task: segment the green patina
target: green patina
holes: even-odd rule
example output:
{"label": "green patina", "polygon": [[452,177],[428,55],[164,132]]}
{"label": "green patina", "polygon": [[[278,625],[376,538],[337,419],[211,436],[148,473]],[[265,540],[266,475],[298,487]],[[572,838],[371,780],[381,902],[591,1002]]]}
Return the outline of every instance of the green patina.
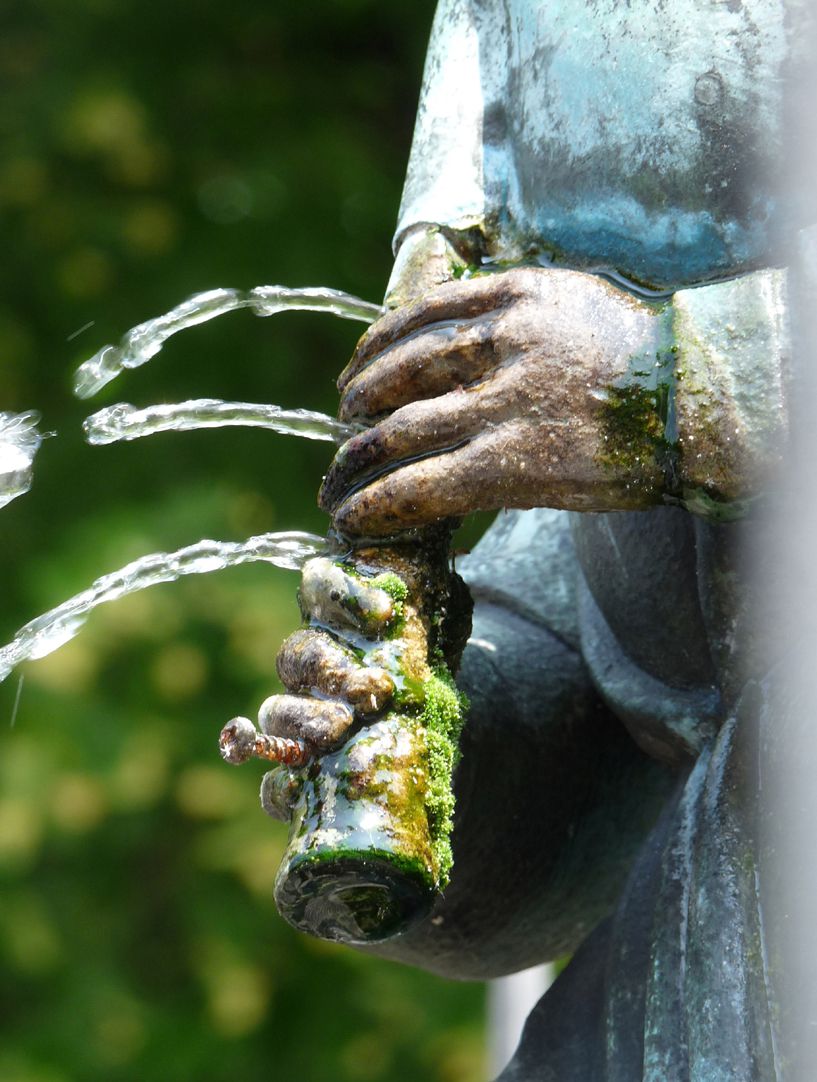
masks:
{"label": "green patina", "polygon": [[467,708],[467,699],[456,687],[445,666],[439,666],[422,685],[421,694],[413,699],[422,702],[421,712],[402,715],[404,724],[421,726],[425,733],[427,786],[407,799],[405,793],[393,788],[393,763],[388,755],[376,756],[364,776],[353,779],[345,774],[341,775],[343,785],[357,788],[370,799],[381,800],[394,814],[394,821],[399,822],[404,844],[417,833],[409,849],[419,851],[426,826],[430,837],[432,861],[438,885],[441,889],[447,884],[453,863],[450,836],[452,831],[455,802],[453,790],[453,772],[460,757],[459,740]]}
{"label": "green patina", "polygon": [[[387,668],[396,684],[392,708],[381,721],[398,723],[402,731],[411,733],[411,748],[401,744],[396,760],[391,753],[368,755],[365,769],[352,770],[345,760],[347,745],[334,754],[338,761],[328,766],[336,781],[331,812],[332,826],[342,837],[319,842],[323,810],[325,760],[303,799],[301,822],[293,815],[293,835],[302,845],[311,834],[316,842],[303,850],[322,862],[345,852],[357,858],[381,850],[382,859],[391,861],[405,872],[420,875],[430,886],[442,889],[448,883],[453,862],[451,843],[454,810],[453,773],[459,757],[459,741],[466,705],[451,676],[440,644],[448,615],[436,593],[427,613],[415,610],[415,590],[440,588],[424,569],[421,579],[408,564],[408,579],[392,569],[378,571],[369,564],[357,565],[344,561],[337,563],[355,584],[349,594],[367,606],[368,591],[381,591],[391,600],[391,616],[370,636],[366,629],[359,633],[342,632],[341,642],[362,663]],[[367,806],[379,806],[387,813],[383,820],[363,831],[358,830]],[[366,736],[351,737],[356,746],[366,745]]]}
{"label": "green patina", "polygon": [[[405,601],[408,596],[408,588],[398,575],[389,571],[374,575],[364,573],[350,561],[346,560],[335,561],[335,566],[344,572],[348,578],[365,590],[377,589],[386,594],[393,602],[391,614],[387,619],[382,621],[370,612],[365,594],[360,596],[351,591],[338,598],[338,603],[352,616],[361,622],[361,634],[377,638],[395,638],[402,628],[404,620]],[[352,647],[357,656],[362,657],[363,650]]]}
{"label": "green patina", "polygon": [[605,441],[605,451],[601,459],[609,465],[637,472],[643,464],[653,462],[657,452],[665,440],[664,425],[660,415],[660,397],[657,389],[648,389],[636,383],[608,388],[608,395],[602,410]]}
{"label": "green patina", "polygon": [[673,372],[677,348],[671,345],[650,355],[631,358],[629,374],[624,382],[607,388],[607,397],[601,409],[602,432],[604,437],[604,451],[598,458],[604,465],[628,473],[636,484],[641,480],[650,488],[654,483],[656,466],[662,471],[664,478],[664,494],[676,494],[679,450],[676,431]]}
{"label": "green patina", "polygon": [[429,787],[425,802],[432,842],[432,850],[440,887],[444,887],[448,881],[453,861],[450,838],[453,827],[454,800],[453,787],[453,771],[460,757],[459,740],[467,708],[467,699],[456,687],[447,669],[442,667],[435,670],[425,684],[425,697],[420,722],[425,728],[428,754]]}
{"label": "green patina", "polygon": [[[413,732],[411,752],[402,753],[398,763],[390,751],[367,756],[364,769],[352,769],[348,764],[346,748],[337,753],[337,762],[332,772],[337,782],[332,799],[331,826],[341,837],[328,843],[322,839],[320,829],[324,815],[325,780],[322,773],[316,775],[303,807],[300,829],[293,823],[293,836],[309,835],[310,841],[296,859],[330,863],[346,854],[359,860],[364,849],[366,859],[379,858],[411,876],[419,876],[432,888],[439,884],[438,858],[427,800],[432,786],[428,757],[428,743],[417,712],[410,714],[391,713],[385,719]],[[367,808],[376,807],[386,810],[388,816],[377,826],[363,829],[361,824]],[[357,737],[351,743],[359,751],[378,738]]]}

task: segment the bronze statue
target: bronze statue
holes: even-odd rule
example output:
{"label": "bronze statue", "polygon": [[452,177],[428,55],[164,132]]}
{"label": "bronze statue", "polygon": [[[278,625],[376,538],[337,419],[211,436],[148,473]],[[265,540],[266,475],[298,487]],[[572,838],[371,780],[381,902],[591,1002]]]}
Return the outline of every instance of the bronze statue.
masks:
{"label": "bronze statue", "polygon": [[[799,1061],[780,1008],[779,930],[768,908],[767,803],[758,781],[772,724],[768,700],[773,668],[757,627],[758,592],[745,552],[786,459],[792,395],[792,326],[799,255],[813,249],[811,196],[788,178],[789,100],[813,75],[813,30],[808,6],[793,0],[629,0],[441,0],[434,25],[387,296],[392,311],[366,332],[340,381],[340,417],[370,426],[343,447],[324,481],[320,499],[343,538],[385,539],[477,510],[501,509],[495,524],[459,568],[474,599],[473,625],[457,680],[470,701],[457,772],[452,881],[426,914],[398,936],[362,948],[453,976],[486,979],[573,952],[572,961],[532,1014],[503,1082],[542,1080],[779,1080]],[[333,634],[331,617],[284,646],[282,676],[300,698],[267,708],[269,735],[314,742],[314,725],[327,693],[304,714],[303,695],[316,681],[298,666]],[[322,603],[320,584],[305,613],[312,618]]]}

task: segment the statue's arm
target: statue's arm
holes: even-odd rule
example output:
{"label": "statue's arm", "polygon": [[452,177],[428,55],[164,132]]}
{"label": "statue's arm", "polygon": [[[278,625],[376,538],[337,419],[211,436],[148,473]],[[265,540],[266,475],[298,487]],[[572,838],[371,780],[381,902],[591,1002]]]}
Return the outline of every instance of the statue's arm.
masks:
{"label": "statue's arm", "polygon": [[443,283],[384,317],[365,334],[341,379],[341,417],[371,426],[343,446],[325,480],[320,500],[341,530],[350,534],[384,534],[481,509],[546,507],[602,511],[648,508],[666,502],[683,503],[697,513],[717,518],[741,515],[746,503],[774,483],[787,439],[790,341],[786,271],[763,269],[726,281],[678,291],[667,301],[646,301],[597,276],[564,269],[526,267]]}

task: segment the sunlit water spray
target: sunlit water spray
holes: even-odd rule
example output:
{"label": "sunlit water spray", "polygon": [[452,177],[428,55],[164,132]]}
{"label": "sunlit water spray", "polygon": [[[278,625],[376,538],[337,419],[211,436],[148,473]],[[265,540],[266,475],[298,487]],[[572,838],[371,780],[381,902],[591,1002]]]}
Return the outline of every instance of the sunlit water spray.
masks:
{"label": "sunlit water spray", "polygon": [[42,438],[36,427],[40,415],[32,410],[22,413],[0,412],[0,507],[4,506],[17,497],[28,491],[31,484],[34,458],[40,446]]}
{"label": "sunlit water spray", "polygon": [[240,542],[203,540],[170,553],[158,552],[144,556],[93,582],[90,587],[23,626],[10,643],[0,649],[0,681],[4,680],[15,667],[24,661],[43,657],[75,637],[94,608],[157,584],[171,582],[185,575],[209,573],[248,562],[264,562],[290,570],[299,570],[307,559],[327,552],[330,546],[326,539],[304,532],[282,532],[257,535]]}
{"label": "sunlit water spray", "polygon": [[167,339],[178,332],[234,310],[248,308],[256,315],[265,317],[289,310],[316,311],[370,324],[385,312],[382,307],[343,292],[326,287],[290,288],[282,286],[261,286],[250,290],[216,289],[194,295],[166,313],[136,326],[126,333],[117,345],[107,345],[79,367],[75,375],[74,390],[79,398],[91,397],[123,371],[143,365],[159,352]]}
{"label": "sunlit water spray", "polygon": [[[250,562],[263,562],[298,571],[307,559],[330,551],[330,543],[322,537],[301,532],[259,534],[241,542],[200,541],[170,553],[151,553],[95,581],[90,587],[23,626],[10,643],[0,649],[0,682],[24,660],[44,657],[74,637],[96,607],[160,583],[171,582],[184,575],[208,573]],[[92,396],[125,369],[140,367],[159,352],[165,341],[175,333],[238,308],[248,308],[261,317],[288,310],[320,311],[369,324],[383,314],[384,308],[339,291],[323,287],[295,289],[279,286],[265,286],[246,291],[221,289],[195,295],[167,313],[129,330],[117,346],[106,346],[76,370],[75,391],[80,398]],[[285,410],[273,405],[229,402],[213,399],[200,399],[174,404],[159,404],[139,409],[124,402],[99,411],[84,421],[85,436],[91,444],[105,444],[166,431],[181,431],[237,425],[260,428],[340,444],[360,429],[306,409]],[[41,441],[35,429],[37,414],[0,414],[0,507],[28,488],[32,459]]]}
{"label": "sunlit water spray", "polygon": [[362,429],[357,426],[346,424],[324,414],[304,409],[286,410],[273,405],[221,401],[217,399],[198,399],[174,404],[159,404],[141,408],[123,402],[100,410],[86,419],[83,425],[87,441],[94,446],[133,440],[160,432],[181,431],[232,426],[257,427],[280,433],[341,444]]}

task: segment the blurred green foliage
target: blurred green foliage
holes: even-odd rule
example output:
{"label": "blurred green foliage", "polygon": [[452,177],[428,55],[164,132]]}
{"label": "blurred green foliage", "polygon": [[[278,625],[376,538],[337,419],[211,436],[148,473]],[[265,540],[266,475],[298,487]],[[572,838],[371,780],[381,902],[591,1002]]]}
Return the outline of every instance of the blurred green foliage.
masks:
{"label": "blurred green foliage", "polygon": [[[83,445],[80,420],[100,405],[122,398],[140,404],[209,395],[335,412],[335,379],[354,345],[360,325],[295,312],[264,321],[239,312],[175,338],[148,367],[125,375],[88,405],[71,399],[71,371],[102,344],[196,291],[222,285],[331,285],[377,300],[383,291],[433,1],[393,6],[368,0],[321,0],[314,4],[173,0],[157,6],[126,0],[8,0],[0,46],[0,211],[4,243],[0,274],[0,410],[39,409],[50,433],[37,460],[33,490],[0,512],[1,633],[4,642],[20,624],[138,555],[210,537],[237,539],[262,530],[327,528],[314,499],[331,448],[248,429],[170,435],[104,448]],[[157,588],[97,612],[77,641],[27,667],[15,718],[18,675],[0,687],[0,1076],[3,1082],[289,1080],[477,1080],[482,1076],[481,987],[453,985],[296,935],[277,917],[270,895],[285,832],[257,807],[261,766],[234,771],[220,763],[214,746],[220,725],[237,712],[252,714],[276,685],[273,660],[280,641],[298,624],[294,574],[256,565]]]}

